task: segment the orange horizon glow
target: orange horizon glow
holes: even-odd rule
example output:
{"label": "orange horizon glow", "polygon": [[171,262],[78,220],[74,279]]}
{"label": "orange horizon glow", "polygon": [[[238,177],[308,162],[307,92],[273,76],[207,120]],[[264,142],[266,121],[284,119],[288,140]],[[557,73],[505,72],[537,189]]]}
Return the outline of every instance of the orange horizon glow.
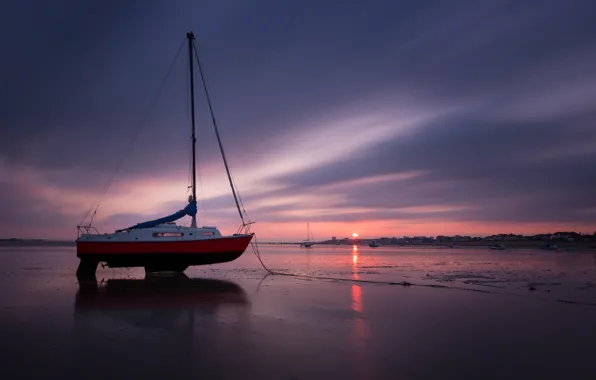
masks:
{"label": "orange horizon glow", "polygon": [[[479,223],[436,221],[394,220],[366,220],[356,222],[328,222],[310,223],[311,230],[316,240],[327,240],[334,236],[339,239],[343,238],[341,231],[351,230],[355,227],[361,230],[370,231],[364,236],[358,236],[363,239],[371,238],[413,236],[465,235],[470,236],[485,236],[502,233],[526,234],[553,233],[559,231],[574,231],[592,234],[596,229],[596,225],[573,224],[535,223]],[[303,239],[304,222],[279,222],[275,223],[258,220],[253,229],[260,241],[298,241]],[[29,230],[18,224],[2,226],[2,237],[9,237],[28,239],[32,238],[49,239],[76,239],[76,229],[67,229],[62,225],[49,226],[34,234]],[[239,223],[200,217],[199,224],[204,225],[214,225],[224,234],[230,234],[235,233]],[[99,221],[96,225],[100,233],[112,232],[116,229],[123,227],[122,223],[103,223]],[[73,225],[77,224],[81,219],[73,219]],[[188,222],[181,219],[180,224]],[[139,218],[138,222],[144,221]]]}
{"label": "orange horizon glow", "polygon": [[[252,219],[257,222],[253,230],[262,241],[298,241],[303,239],[305,218],[309,218],[312,232],[316,240],[328,240],[333,236],[344,238],[345,231],[366,231],[351,233],[351,238],[374,239],[385,237],[456,235],[481,236],[512,233],[528,235],[561,231],[573,231],[591,234],[596,230],[596,223],[569,223],[535,222],[531,223],[511,222],[479,222],[449,220],[449,212],[465,209],[465,205],[440,205],[400,208],[408,217],[389,219],[373,219],[378,208],[336,207],[342,197],[331,192],[323,195],[314,194],[287,196],[275,196],[253,201],[250,208]],[[76,240],[76,226],[89,206],[90,200],[100,195],[84,189],[62,187],[51,181],[47,172],[24,166],[11,167],[0,161],[0,173],[4,174],[4,180],[27,189],[36,189],[30,195],[35,202],[48,202],[47,208],[39,208],[39,212],[53,212],[60,217],[61,222],[44,225],[43,229],[32,229],[29,223],[6,222],[0,226],[1,238]],[[185,205],[188,190],[186,181],[175,179],[183,175],[177,172],[165,181],[161,179],[145,178],[130,180],[114,184],[102,202],[94,224],[102,234],[137,223],[167,215]],[[210,167],[203,181],[211,184],[200,195],[199,221],[200,225],[215,225],[224,235],[236,233],[240,221],[233,217],[235,209],[231,200],[229,207],[219,206],[212,208],[210,202],[229,192],[225,175]],[[380,180],[394,180],[420,175],[417,171],[383,176],[374,176],[332,184],[334,188],[375,183]],[[275,182],[265,179],[258,181],[246,181],[242,188],[253,195],[280,188]],[[136,215],[134,220],[110,219],[122,213]],[[273,213],[262,212],[263,207],[287,207],[287,209]],[[416,218],[417,214],[430,213],[443,213],[435,218]],[[324,221],[330,217],[337,218],[343,215],[351,221]],[[57,174],[75,176],[76,172],[65,171]],[[180,225],[190,225],[189,220],[180,220]],[[596,212],[592,208],[586,212]]]}
{"label": "orange horizon glow", "polygon": [[[481,223],[427,221],[427,222],[396,220],[368,220],[356,222],[330,222],[310,223],[315,240],[327,240],[334,236],[340,239],[346,237],[341,235],[341,231],[349,230],[356,224],[359,229],[370,231],[361,239],[377,239],[381,237],[422,236],[434,237],[440,235],[452,236],[456,235],[471,236],[485,236],[503,233],[511,233],[528,235],[561,231],[575,231],[591,235],[596,229],[596,225],[579,224],[523,223]],[[57,240],[73,240],[77,238],[76,229],[58,224],[34,231],[19,224],[12,223],[8,225],[0,225],[0,238],[42,239]],[[280,222],[276,223],[257,220],[253,230],[261,241],[303,241],[304,222]],[[199,218],[199,225],[215,225],[224,235],[236,233],[239,224],[235,222],[216,220],[206,220]],[[96,225],[100,233],[108,233],[125,226],[121,223],[105,223],[100,220]],[[73,218],[72,225],[76,225],[80,220],[80,216],[78,220]],[[178,222],[182,225],[188,224],[184,219]],[[140,218],[137,222],[144,221]]]}

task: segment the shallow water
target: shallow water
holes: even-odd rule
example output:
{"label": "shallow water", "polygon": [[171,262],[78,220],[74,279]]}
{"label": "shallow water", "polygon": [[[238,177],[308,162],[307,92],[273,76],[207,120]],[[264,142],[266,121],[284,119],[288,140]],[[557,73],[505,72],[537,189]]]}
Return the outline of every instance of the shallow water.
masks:
{"label": "shallow water", "polygon": [[[265,264],[275,271],[339,279],[327,280],[281,276],[268,276],[250,250],[236,262],[188,269],[186,277],[152,276],[145,278],[142,269],[99,269],[96,282],[79,284],[74,274],[78,263],[74,248],[34,248],[0,249],[0,379],[35,378],[93,379],[202,377],[207,378],[344,379],[387,379],[468,378],[499,379],[561,378],[596,379],[596,369],[592,362],[595,352],[596,333],[592,327],[596,314],[596,254],[588,252],[560,252],[520,250],[377,248],[344,246],[303,249],[296,246],[259,246]],[[398,286],[385,284],[404,281],[416,286]],[[347,282],[342,279],[364,280],[376,283]]]}
{"label": "shallow water", "polygon": [[[260,245],[260,250],[264,264],[274,271],[307,276],[348,279],[385,283],[406,282],[414,285],[437,286],[541,298],[549,300],[586,303],[596,305],[596,252],[587,251],[559,252],[539,250],[517,250],[495,251],[479,248],[429,248],[387,247],[374,248],[350,246],[317,246],[307,249],[294,246]],[[224,270],[234,273],[234,269],[241,273],[250,269],[258,270],[261,266],[248,251],[239,261],[218,266],[214,269],[220,275]],[[187,272],[199,275],[205,272],[204,268],[196,267]]]}

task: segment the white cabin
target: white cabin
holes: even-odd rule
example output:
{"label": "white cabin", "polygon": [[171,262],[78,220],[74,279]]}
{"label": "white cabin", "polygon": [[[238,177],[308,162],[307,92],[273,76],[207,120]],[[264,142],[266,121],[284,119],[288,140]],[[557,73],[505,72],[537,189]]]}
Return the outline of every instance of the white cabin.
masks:
{"label": "white cabin", "polygon": [[210,226],[205,226],[197,228],[178,226],[174,222],[162,224],[149,228],[126,230],[108,234],[82,234],[78,240],[81,241],[106,242],[111,241],[119,242],[140,241],[184,241],[203,240],[217,238],[223,238],[220,232],[216,227]]}

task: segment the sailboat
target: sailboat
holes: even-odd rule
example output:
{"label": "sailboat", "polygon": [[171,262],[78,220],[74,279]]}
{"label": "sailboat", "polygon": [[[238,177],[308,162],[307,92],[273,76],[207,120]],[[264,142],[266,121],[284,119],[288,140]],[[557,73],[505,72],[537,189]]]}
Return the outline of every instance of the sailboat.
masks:
{"label": "sailboat", "polygon": [[[167,271],[182,272],[190,266],[221,263],[235,260],[243,254],[250,243],[254,234],[250,232],[250,223],[245,222],[231,176],[213,113],[194,40],[194,32],[188,32],[187,37],[190,65],[190,79],[192,162],[192,195],[189,196],[187,205],[176,213],[162,218],[144,222],[106,234],[101,234],[90,224],[77,226],[78,236],[76,241],[77,255],[80,260],[77,276],[94,276],[98,263],[106,263],[106,267],[144,267],[146,272],[154,272]],[[242,223],[237,233],[225,236],[214,226],[197,227],[195,111],[194,102],[194,60],[195,56],[203,84],[221,154],[234,198]],[[176,225],[176,221],[186,216],[191,216],[191,227]]]}
{"label": "sailboat", "polygon": [[506,248],[506,246],[504,244],[500,243],[496,243],[494,244],[489,246],[489,249],[492,250],[505,250]]}
{"label": "sailboat", "polygon": [[314,243],[311,231],[310,232],[309,222],[307,222],[307,239],[300,244],[301,247],[310,248]]}

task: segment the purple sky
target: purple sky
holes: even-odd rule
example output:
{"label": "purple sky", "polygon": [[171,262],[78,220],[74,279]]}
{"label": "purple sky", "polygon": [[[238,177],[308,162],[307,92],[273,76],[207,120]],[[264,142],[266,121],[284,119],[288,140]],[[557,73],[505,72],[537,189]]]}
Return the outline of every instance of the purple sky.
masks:
{"label": "purple sky", "polygon": [[[257,233],[264,238],[306,238],[305,222],[310,220],[315,238],[350,235],[375,236],[541,232],[570,229],[592,233],[596,228],[596,125],[596,44],[595,3],[588,1],[366,1],[355,5],[342,1],[150,1],[141,7],[133,1],[9,1],[0,13],[0,41],[2,47],[0,101],[0,237],[75,238],[76,226],[91,206],[101,201],[96,223],[105,232],[176,211],[185,206],[188,192],[190,119],[188,106],[187,51],[183,50],[163,93],[145,124],[138,128],[188,29],[195,32],[221,133],[235,179]],[[198,96],[199,224],[219,226],[225,234],[234,231],[239,222],[227,183],[203,94]],[[105,197],[100,196],[124,155],[124,161]]]}

